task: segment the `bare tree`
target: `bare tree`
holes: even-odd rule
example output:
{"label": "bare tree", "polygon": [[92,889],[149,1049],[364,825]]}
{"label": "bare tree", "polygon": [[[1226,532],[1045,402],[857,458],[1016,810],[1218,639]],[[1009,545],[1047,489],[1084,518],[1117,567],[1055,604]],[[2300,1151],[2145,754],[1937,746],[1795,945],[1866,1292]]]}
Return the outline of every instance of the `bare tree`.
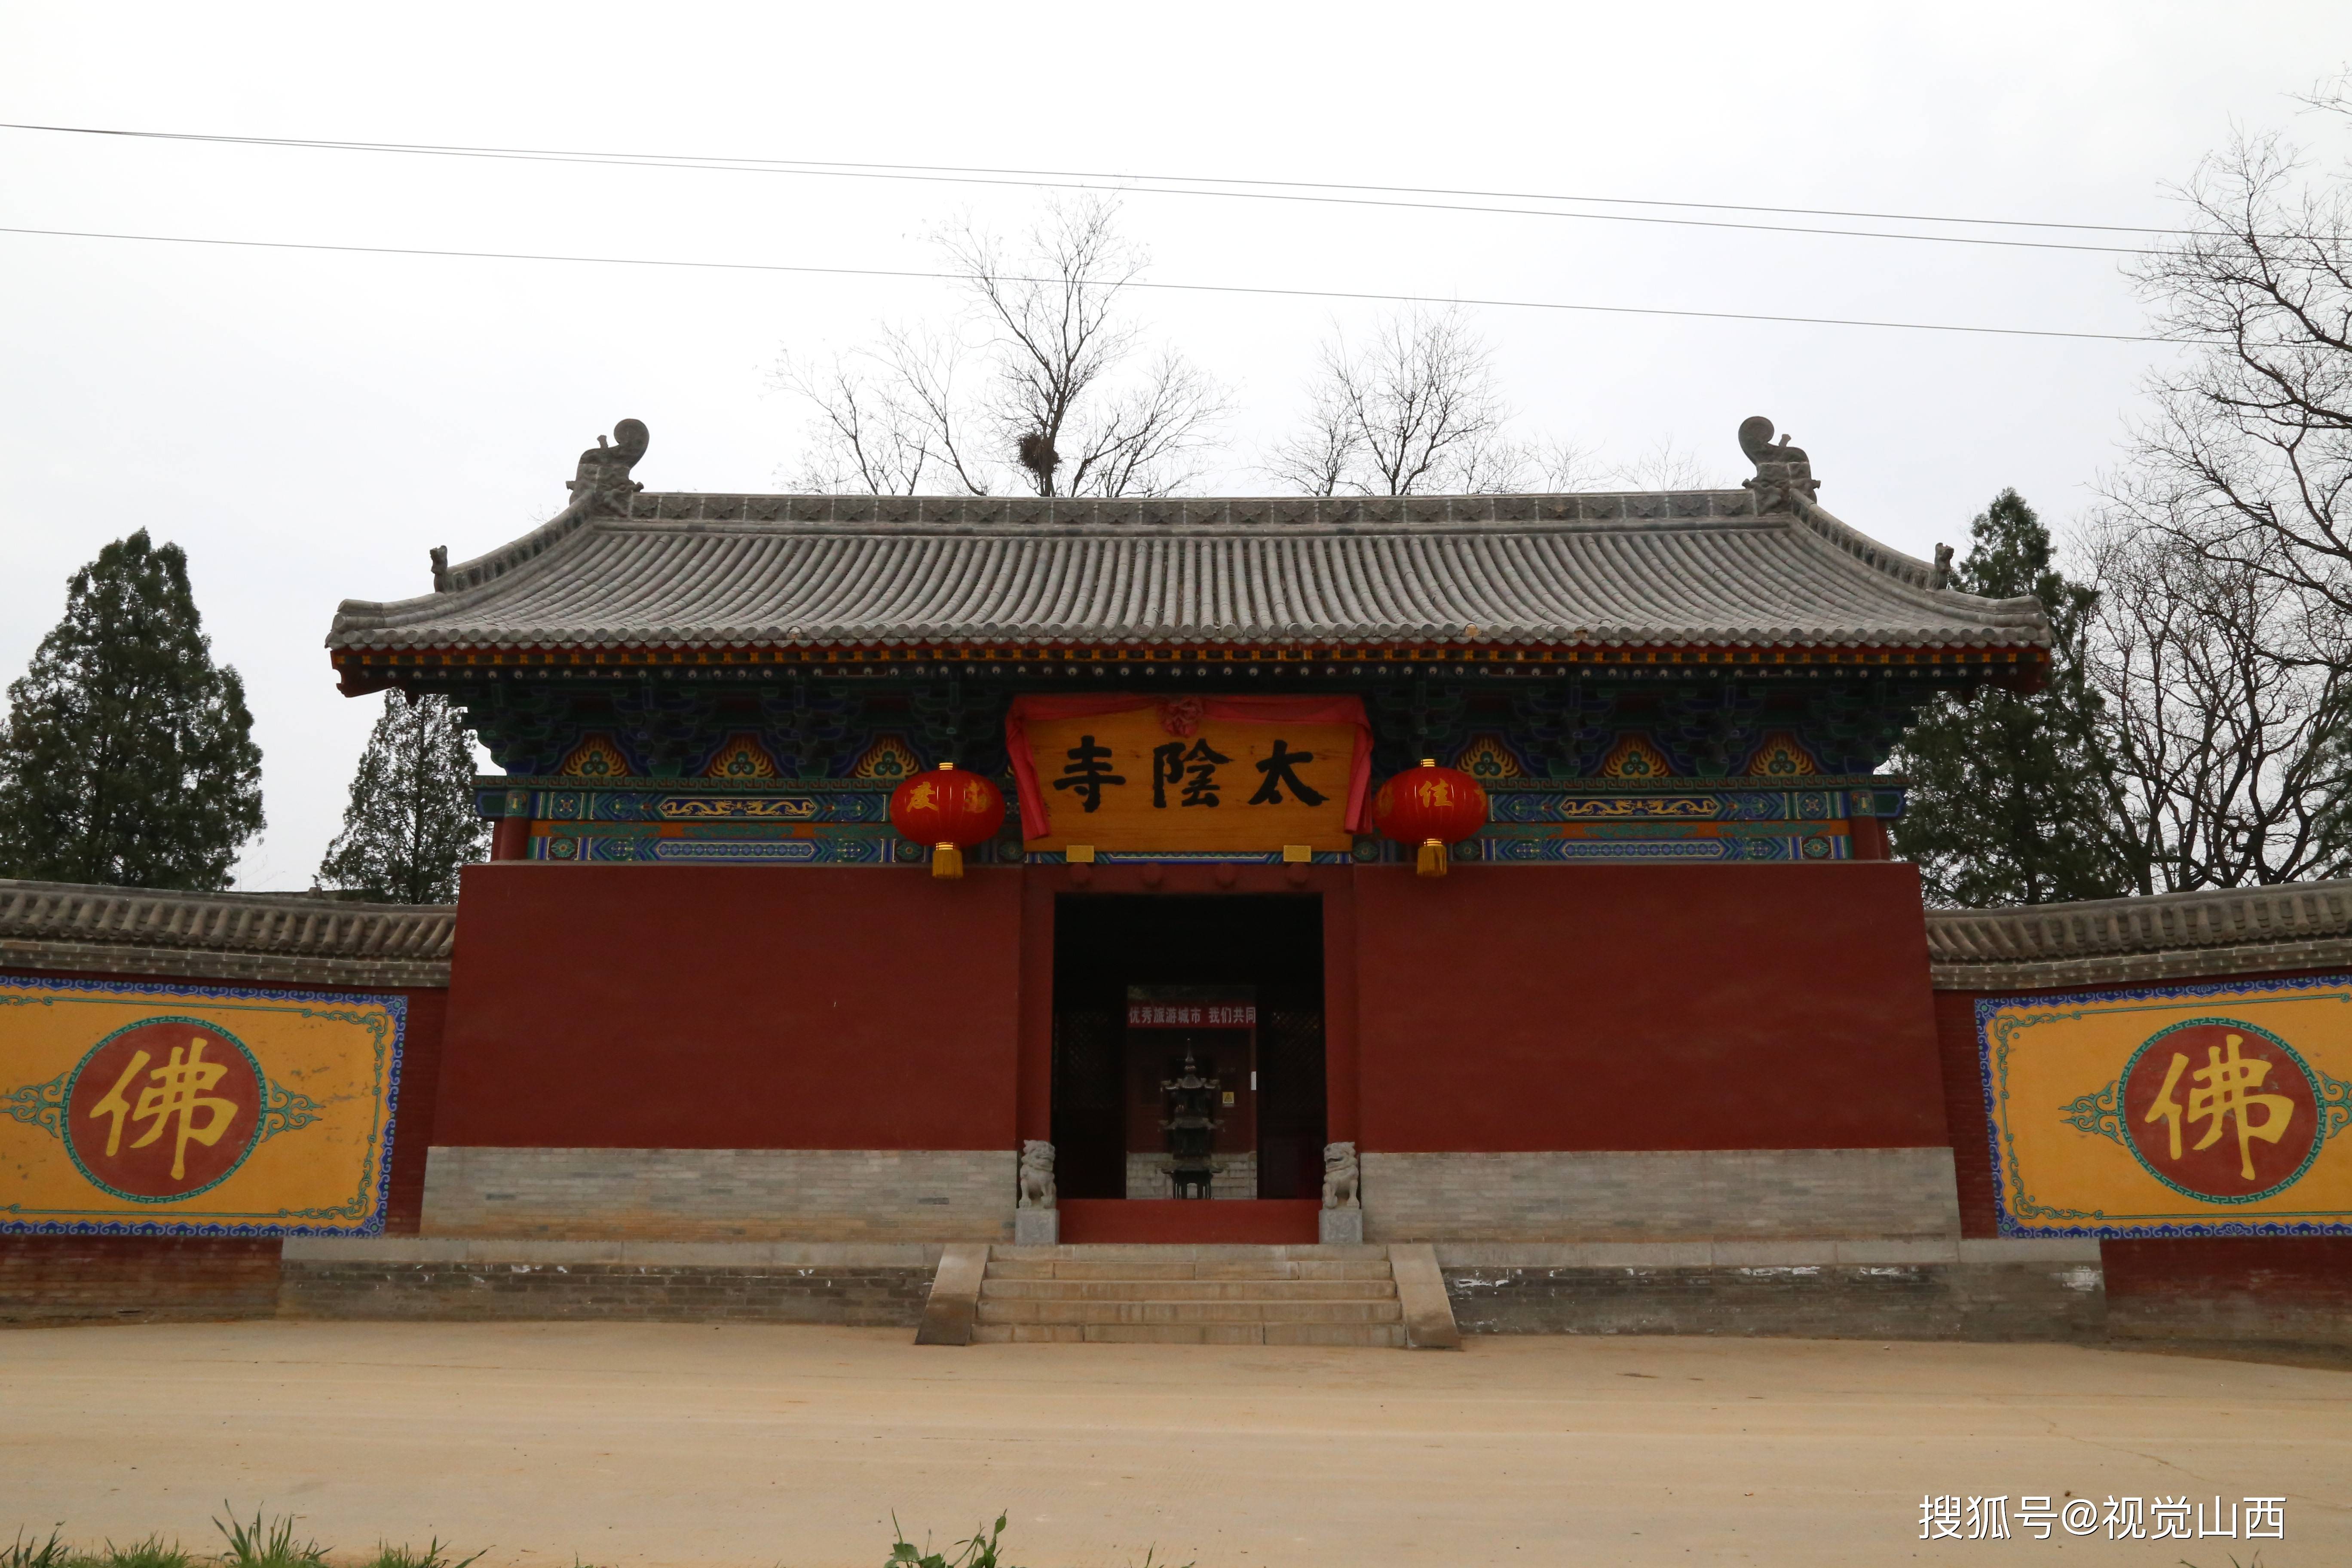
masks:
{"label": "bare tree", "polygon": [[[2184,344],[2183,358],[2150,379],[2153,412],[2130,431],[2125,469],[2110,480],[2089,542],[2101,595],[2087,651],[2093,677],[2106,696],[2116,815],[2142,890],[2272,882],[2347,869],[2352,670],[2347,616],[2352,615],[2352,187],[2343,174],[2315,174],[2280,136],[2243,134],[2202,163],[2179,194],[2188,213],[2184,231],[2130,268],[2162,331]],[[2352,115],[2341,83],[2310,100],[2318,108]]]}
{"label": "bare tree", "polygon": [[1537,442],[1529,451],[1528,460],[1534,473],[1534,480],[1545,493],[1571,493],[1600,489],[1609,483],[1615,470],[1602,461],[1598,447],[1566,438],[1554,437]]}
{"label": "bare tree", "polygon": [[2246,560],[2201,549],[2182,521],[2156,514],[2170,499],[2159,493],[2113,506],[2088,531],[2087,552],[2095,591],[2084,661],[2103,702],[2097,716],[2110,826],[2122,863],[2141,893],[2273,883],[2342,872],[2346,858],[2337,831],[2347,689],[2344,667],[2329,655],[2337,638],[2336,611],[2320,595],[2280,590],[2275,559]]}
{"label": "bare tree", "polygon": [[[968,306],[950,327],[884,329],[877,344],[814,369],[787,355],[776,383],[814,409],[799,479],[815,489],[909,494],[937,485],[975,494],[1018,487],[1044,495],[1164,495],[1193,480],[1227,403],[1219,384],[1170,347],[1148,354],[1141,328],[1128,315],[1129,289],[1144,268],[1144,256],[1118,234],[1114,203],[1093,198],[1049,205],[1017,249],[967,220],[938,238],[962,282]],[[978,374],[962,374],[975,358],[985,363]]]}
{"label": "bare tree", "polygon": [[1433,312],[1416,306],[1385,318],[1360,348],[1338,331],[1323,347],[1305,419],[1296,432],[1271,449],[1265,467],[1276,482],[1312,494],[1485,493],[1519,489],[1533,456],[1506,434],[1510,411],[1496,384],[1490,346],[1477,335],[1459,306]]}
{"label": "bare tree", "polygon": [[946,483],[980,493],[962,448],[954,376],[962,347],[954,340],[886,326],[877,345],[836,355],[821,364],[786,353],[776,371],[775,384],[803,401],[814,410],[799,467],[791,477],[795,488],[824,493],[919,494],[929,484]]}
{"label": "bare tree", "polygon": [[1609,481],[1633,489],[1688,491],[1734,488],[1722,475],[1690,448],[1679,446],[1672,437],[1666,436],[1633,461],[1615,465],[1608,470]]}
{"label": "bare tree", "polygon": [[[2241,138],[2202,164],[2180,195],[2189,211],[2188,232],[2131,269],[2166,333],[2191,346],[2181,366],[2154,378],[2155,416],[2132,433],[2132,488],[2158,505],[2141,508],[2146,520],[2199,554],[2326,598],[2340,611],[2352,611],[2352,517],[2346,505],[2352,480],[2352,192],[2344,177],[2312,179],[2295,151],[2274,135]],[[2313,101],[2352,115],[2341,85]]]}

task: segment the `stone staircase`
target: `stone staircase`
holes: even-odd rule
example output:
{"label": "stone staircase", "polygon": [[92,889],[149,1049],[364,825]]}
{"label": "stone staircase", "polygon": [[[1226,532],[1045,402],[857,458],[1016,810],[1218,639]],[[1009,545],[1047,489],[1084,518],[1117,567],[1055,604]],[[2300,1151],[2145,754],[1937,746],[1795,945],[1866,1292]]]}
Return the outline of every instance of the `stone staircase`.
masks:
{"label": "stone staircase", "polygon": [[970,1342],[1072,1342],[1403,1347],[1411,1342],[1388,1248],[1381,1246],[1240,1245],[1071,1245],[1045,1247],[991,1246],[979,1286]]}

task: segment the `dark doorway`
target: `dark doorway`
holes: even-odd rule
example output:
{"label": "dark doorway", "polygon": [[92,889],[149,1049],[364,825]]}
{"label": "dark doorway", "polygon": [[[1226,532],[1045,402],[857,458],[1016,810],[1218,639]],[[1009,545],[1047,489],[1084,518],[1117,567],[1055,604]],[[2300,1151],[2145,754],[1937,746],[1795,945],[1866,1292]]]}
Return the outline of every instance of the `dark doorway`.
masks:
{"label": "dark doorway", "polygon": [[1202,988],[1254,995],[1257,1019],[1255,1052],[1255,1196],[1301,1199],[1320,1194],[1325,1122],[1322,899],[1315,894],[1183,896],[1065,894],[1056,897],[1055,918],[1053,1128],[1058,1191],[1075,1199],[1129,1196],[1129,1147],[1134,1110],[1129,1024],[1129,988]]}

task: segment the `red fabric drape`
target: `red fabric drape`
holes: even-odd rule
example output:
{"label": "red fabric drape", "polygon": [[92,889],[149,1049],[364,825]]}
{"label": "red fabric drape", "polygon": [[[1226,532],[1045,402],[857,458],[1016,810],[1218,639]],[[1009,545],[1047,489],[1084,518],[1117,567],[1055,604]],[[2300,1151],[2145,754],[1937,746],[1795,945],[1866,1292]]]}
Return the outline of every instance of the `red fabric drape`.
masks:
{"label": "red fabric drape", "polygon": [[1024,837],[1040,837],[1052,832],[1050,814],[1037,780],[1025,736],[1025,721],[1082,718],[1158,708],[1171,700],[1198,701],[1202,718],[1218,721],[1276,724],[1352,724],[1357,731],[1345,822],[1350,833],[1370,833],[1369,806],[1372,735],[1360,697],[1168,697],[1108,694],[1098,695],[1020,695],[1013,700],[1005,721],[1007,746],[1016,781]]}

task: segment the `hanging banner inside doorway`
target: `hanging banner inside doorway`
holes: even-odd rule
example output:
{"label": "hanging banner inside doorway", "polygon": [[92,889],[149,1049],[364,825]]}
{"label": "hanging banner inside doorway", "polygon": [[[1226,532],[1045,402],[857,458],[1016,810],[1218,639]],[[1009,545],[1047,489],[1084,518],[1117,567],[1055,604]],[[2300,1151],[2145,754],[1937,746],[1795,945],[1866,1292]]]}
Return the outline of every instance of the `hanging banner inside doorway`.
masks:
{"label": "hanging banner inside doorway", "polygon": [[2339,977],[2240,985],[2169,988],[1978,1003],[1981,1064],[1990,1121],[1998,1220],[2004,1234],[2133,1237],[2352,1234],[2352,980]]}
{"label": "hanging banner inside doorway", "polygon": [[0,1232],[268,1237],[381,1232],[405,999],[387,996],[0,978]]}
{"label": "hanging banner inside doorway", "polygon": [[1058,850],[1075,843],[1108,850],[1268,852],[1292,845],[1344,851],[1365,826],[1372,740],[1360,699],[1082,697],[1025,696],[1014,699],[1006,721],[1008,748],[1017,780],[1024,836],[1030,847]]}

